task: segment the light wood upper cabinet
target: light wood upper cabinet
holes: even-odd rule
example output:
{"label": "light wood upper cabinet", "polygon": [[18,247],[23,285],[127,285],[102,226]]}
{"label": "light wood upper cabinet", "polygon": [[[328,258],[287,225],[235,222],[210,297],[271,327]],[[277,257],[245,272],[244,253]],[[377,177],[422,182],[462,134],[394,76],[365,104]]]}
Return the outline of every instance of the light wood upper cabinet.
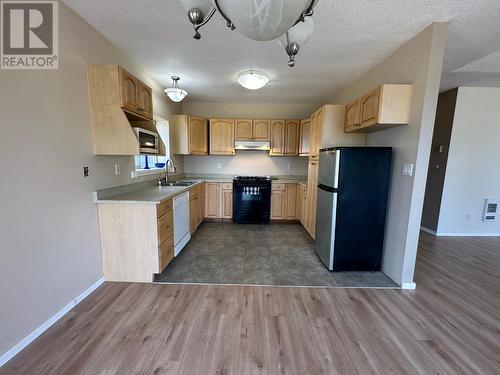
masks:
{"label": "light wood upper cabinet", "polygon": [[120,91],[121,105],[122,108],[133,112],[137,112],[139,107],[139,81],[136,77],[129,73],[125,70],[119,66]]}
{"label": "light wood upper cabinet", "polygon": [[118,65],[87,65],[87,76],[91,121],[92,136],[94,153],[101,155],[139,155],[139,142],[132,128],[134,123],[140,122],[140,126],[148,130],[157,131],[153,119],[152,89]]}
{"label": "light wood upper cabinet", "polygon": [[220,209],[220,183],[216,182],[207,182],[205,185],[205,218],[221,218]]}
{"label": "light wood upper cabinet", "polygon": [[257,141],[269,141],[271,137],[271,122],[272,121],[268,120],[255,119],[254,121],[253,119],[253,139]]}
{"label": "light wood upper cabinet", "polygon": [[235,140],[234,119],[210,119],[210,155],[234,155],[235,151],[234,144]]}
{"label": "light wood upper cabinet", "polygon": [[413,92],[413,85],[408,85],[386,84],[378,87],[362,96],[357,102],[354,102],[346,106],[345,129],[346,132],[354,132],[365,133],[384,129],[400,125],[408,124],[410,120],[411,101]]}
{"label": "light wood upper cabinet", "polygon": [[286,120],[285,132],[284,139],[285,139],[284,146],[284,154],[292,156],[298,155],[299,151],[300,124],[300,120]]}
{"label": "light wood upper cabinet", "polygon": [[119,79],[120,85],[119,89],[121,102],[121,107],[125,110],[145,118],[148,119],[153,119],[152,89],[121,67],[118,67]]}
{"label": "light wood upper cabinet", "polygon": [[235,140],[239,141],[252,140],[253,138],[253,120],[251,119],[236,119],[235,122]]}
{"label": "light wood upper cabinet", "polygon": [[153,106],[152,89],[140,81],[139,82],[138,96],[139,102],[138,110],[140,114],[149,119],[153,119]]}
{"label": "light wood upper cabinet", "polygon": [[284,151],[285,131],[286,122],[283,120],[273,120],[271,123],[271,145],[270,154],[271,156],[276,155],[283,155]]}
{"label": "light wood upper cabinet", "polygon": [[171,117],[170,126],[171,148],[173,154],[190,155],[208,155],[208,120],[204,118],[194,116],[182,115],[173,115]]}
{"label": "light wood upper cabinet", "polygon": [[319,149],[321,148],[323,131],[323,125],[324,121],[323,114],[324,116],[324,111],[323,107],[318,110],[312,114],[311,119],[310,144],[310,152],[309,157],[315,159],[319,158]]}
{"label": "light wood upper cabinet", "polygon": [[309,156],[310,152],[310,144],[311,124],[311,120],[309,119],[305,119],[307,120],[302,120],[300,126],[300,133],[299,154],[301,156]]}
{"label": "light wood upper cabinet", "polygon": [[360,125],[360,100],[358,99],[346,105],[345,114],[345,131],[348,131],[357,127]]}
{"label": "light wood upper cabinet", "polygon": [[200,117],[190,116],[189,119],[189,153],[195,155],[204,155],[208,154],[208,120]]}

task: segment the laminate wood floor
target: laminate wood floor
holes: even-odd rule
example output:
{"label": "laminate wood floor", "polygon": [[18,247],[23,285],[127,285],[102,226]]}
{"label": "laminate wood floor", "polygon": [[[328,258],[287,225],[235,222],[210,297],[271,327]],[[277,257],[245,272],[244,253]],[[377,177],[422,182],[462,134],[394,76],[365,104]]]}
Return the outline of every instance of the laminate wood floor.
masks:
{"label": "laminate wood floor", "polygon": [[188,375],[209,374],[360,374],[500,374],[500,238],[436,238],[423,234],[421,238],[416,271],[417,291],[359,289],[297,288],[230,286],[130,284],[106,283],[0,370],[0,374],[170,374]]}

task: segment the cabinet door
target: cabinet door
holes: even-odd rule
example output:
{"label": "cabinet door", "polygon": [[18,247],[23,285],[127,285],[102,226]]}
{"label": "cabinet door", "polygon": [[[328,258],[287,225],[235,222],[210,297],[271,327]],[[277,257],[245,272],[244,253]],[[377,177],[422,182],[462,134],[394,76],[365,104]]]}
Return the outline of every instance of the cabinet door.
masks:
{"label": "cabinet door", "polygon": [[208,122],[205,118],[190,116],[188,122],[189,120],[189,153],[195,155],[208,155]]}
{"label": "cabinet door", "polygon": [[348,131],[352,129],[357,128],[360,124],[360,101],[358,98],[357,100],[353,102],[346,105],[345,114],[345,131]]}
{"label": "cabinet door", "polygon": [[250,119],[236,119],[235,122],[235,140],[239,140],[241,141],[248,140],[252,140],[253,138],[253,121]]}
{"label": "cabinet door", "polygon": [[189,202],[189,213],[190,233],[192,234],[194,233],[197,227],[198,213],[198,197],[196,196],[191,196]]}
{"label": "cabinet door", "polygon": [[317,134],[318,124],[318,112],[314,112],[311,117],[310,134],[310,155],[309,153],[310,158],[319,158],[318,151],[319,148],[316,143],[318,138]]}
{"label": "cabinet door", "polygon": [[138,109],[140,114],[146,118],[153,119],[153,108],[152,89],[140,81],[139,82],[139,104]]}
{"label": "cabinet door", "polygon": [[285,192],[285,220],[296,220],[298,215],[297,214],[297,184],[287,184]]}
{"label": "cabinet door", "polygon": [[253,120],[253,139],[259,141],[269,141],[271,137],[271,121],[269,120],[264,120],[256,119],[258,120]]}
{"label": "cabinet door", "polygon": [[297,156],[298,154],[299,146],[300,120],[287,120],[285,130],[285,138],[284,155],[292,155]]}
{"label": "cabinet door", "polygon": [[303,194],[303,186],[299,184],[298,184],[297,189],[296,206],[296,210],[297,218],[302,224],[303,220],[302,214]]}
{"label": "cabinet door", "polygon": [[206,210],[205,202],[206,202],[205,196],[206,192],[205,188],[206,189],[205,185],[206,185],[204,182],[200,185],[199,190],[199,194],[198,194],[200,198],[199,201],[199,224],[201,224],[204,220],[206,216],[205,210]]}
{"label": "cabinet door", "polygon": [[222,212],[223,210],[222,215],[224,219],[231,219],[233,215],[233,209],[232,205],[233,201],[233,192],[230,190],[223,190],[222,193],[222,203],[223,207]]}
{"label": "cabinet door", "polygon": [[276,220],[284,220],[285,218],[285,191],[276,191],[276,190],[271,192],[271,211],[270,218]]}
{"label": "cabinet door", "polygon": [[370,126],[378,123],[379,111],[380,99],[381,87],[378,88],[364,95],[360,100],[360,123],[361,127]]}
{"label": "cabinet door", "polygon": [[208,218],[220,218],[220,184],[218,183],[207,182],[206,184],[205,195],[206,203],[205,216]]}
{"label": "cabinet door", "polygon": [[210,154],[215,155],[235,155],[234,142],[234,119],[210,119]]}
{"label": "cabinet door", "polygon": [[139,82],[137,78],[126,71],[120,67],[119,70],[120,85],[120,89],[121,107],[126,110],[134,112],[138,112],[139,104]]}
{"label": "cabinet door", "polygon": [[310,153],[310,142],[311,124],[311,120],[309,119],[305,119],[307,120],[302,120],[300,126],[300,133],[299,154],[301,156],[308,156]]}
{"label": "cabinet door", "polygon": [[316,218],[316,204],[317,206],[316,197],[317,190],[318,168],[318,160],[312,160],[309,162],[308,173],[308,184],[307,188],[306,211],[306,221],[305,219],[306,225],[304,225],[314,239],[315,234]]}
{"label": "cabinet door", "polygon": [[325,117],[324,107],[321,107],[316,113],[316,122],[315,141],[315,145],[314,154],[316,155],[315,158],[319,158],[319,151],[322,147],[323,139],[323,132]]}
{"label": "cabinet door", "polygon": [[273,120],[271,124],[271,147],[270,154],[271,156],[276,155],[283,155],[284,151],[285,120]]}

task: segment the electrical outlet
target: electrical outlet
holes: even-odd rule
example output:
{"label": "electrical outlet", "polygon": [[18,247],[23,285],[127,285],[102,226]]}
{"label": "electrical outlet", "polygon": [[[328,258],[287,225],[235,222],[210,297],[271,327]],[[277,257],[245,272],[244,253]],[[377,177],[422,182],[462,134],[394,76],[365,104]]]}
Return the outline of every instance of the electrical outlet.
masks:
{"label": "electrical outlet", "polygon": [[287,164],[287,170],[291,170],[292,168],[292,164]]}
{"label": "electrical outlet", "polygon": [[404,163],[403,166],[403,176],[413,176],[413,170],[414,164],[410,163]]}
{"label": "electrical outlet", "polygon": [[115,171],[115,175],[120,175],[121,171],[121,167],[119,163],[117,163],[114,165]]}
{"label": "electrical outlet", "polygon": [[89,176],[89,167],[85,166],[83,168],[83,174],[84,178],[90,177]]}
{"label": "electrical outlet", "polygon": [[471,220],[471,215],[472,214],[468,213],[466,215],[466,220],[469,221]]}
{"label": "electrical outlet", "polygon": [[223,163],[219,162],[217,164],[217,169],[222,169],[222,164]]}

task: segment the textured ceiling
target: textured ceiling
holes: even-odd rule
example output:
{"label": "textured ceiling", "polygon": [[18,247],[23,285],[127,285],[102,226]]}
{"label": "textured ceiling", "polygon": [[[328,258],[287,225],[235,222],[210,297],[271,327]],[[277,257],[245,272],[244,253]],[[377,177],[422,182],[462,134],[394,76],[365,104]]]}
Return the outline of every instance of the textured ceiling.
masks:
{"label": "textured ceiling", "polygon": [[[177,0],[62,0],[70,7],[165,86],[170,85],[170,75],[181,76],[180,86],[189,91],[191,101],[233,101],[322,103],[362,74],[380,62],[408,40],[434,21],[450,21],[442,85],[443,89],[461,85],[478,85],[485,81],[500,85],[500,72],[492,70],[489,62],[475,66],[473,62],[500,50],[500,0],[358,0],[320,0],[314,15],[315,33],[299,54],[295,69],[287,67],[287,57],[277,41],[265,42],[252,41],[235,31],[231,32],[218,14],[201,30],[202,39],[198,41],[192,38],[193,30],[182,7]],[[271,76],[272,82],[262,90],[251,92],[240,87],[235,82],[237,73],[248,68],[262,69]],[[467,64],[472,70],[460,71]],[[497,53],[495,62],[500,60]]]}

